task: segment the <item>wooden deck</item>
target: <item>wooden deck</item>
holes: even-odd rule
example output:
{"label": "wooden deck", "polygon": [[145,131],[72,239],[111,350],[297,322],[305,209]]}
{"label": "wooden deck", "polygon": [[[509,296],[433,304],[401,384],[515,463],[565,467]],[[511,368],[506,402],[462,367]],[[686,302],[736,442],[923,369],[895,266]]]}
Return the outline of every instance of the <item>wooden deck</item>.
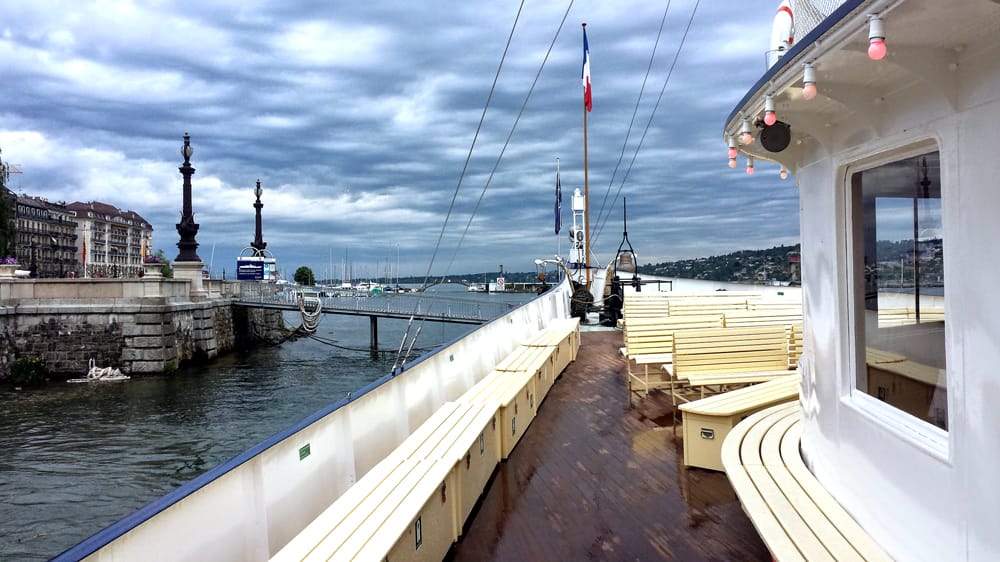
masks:
{"label": "wooden deck", "polygon": [[682,466],[681,431],[672,431],[673,412],[669,396],[655,391],[647,397],[634,399],[633,408],[629,410],[624,360],[618,352],[623,340],[620,331],[584,332],[579,356],[553,387],[535,419],[507,462],[502,463],[463,537],[448,556],[455,561],[512,560],[770,560],[769,553],[742,509],[724,474]]}

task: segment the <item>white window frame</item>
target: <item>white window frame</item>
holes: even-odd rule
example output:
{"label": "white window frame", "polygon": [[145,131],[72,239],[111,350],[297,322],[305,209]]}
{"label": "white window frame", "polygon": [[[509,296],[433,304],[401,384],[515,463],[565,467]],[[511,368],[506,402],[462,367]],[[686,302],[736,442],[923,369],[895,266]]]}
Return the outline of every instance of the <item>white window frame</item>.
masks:
{"label": "white window frame", "polygon": [[[856,316],[858,292],[855,252],[864,250],[856,247],[854,205],[852,178],[854,174],[931,152],[938,152],[941,165],[941,183],[942,227],[945,234],[945,284],[947,288],[949,276],[947,207],[951,189],[947,187],[951,179],[947,171],[947,155],[939,138],[914,139],[895,147],[889,147],[875,154],[846,160],[839,166],[841,205],[839,213],[842,227],[839,236],[846,250],[842,258],[846,273],[844,310],[841,317],[846,320],[846,343],[843,357],[846,368],[841,383],[841,404],[885,428],[904,442],[934,458],[949,464],[953,462],[952,434],[936,426],[868,394],[857,386],[860,355],[863,351],[863,342],[859,342],[856,327],[858,320]],[[948,427],[954,427],[954,395],[956,371],[951,339],[945,330],[945,348],[947,369],[946,388],[948,399]],[[946,287],[946,317],[948,306],[948,292]]]}

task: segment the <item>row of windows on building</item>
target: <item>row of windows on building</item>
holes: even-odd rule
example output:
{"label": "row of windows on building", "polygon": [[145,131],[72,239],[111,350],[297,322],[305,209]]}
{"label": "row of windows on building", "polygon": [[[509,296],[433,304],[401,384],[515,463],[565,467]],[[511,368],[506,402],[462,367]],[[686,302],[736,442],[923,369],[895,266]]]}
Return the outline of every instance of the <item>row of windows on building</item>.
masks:
{"label": "row of windows on building", "polygon": [[6,232],[13,232],[13,244],[8,245],[21,268],[35,270],[38,277],[137,277],[142,269],[142,260],[152,247],[153,228],[150,223],[133,210],[124,211],[103,202],[52,202],[42,198],[22,194],[18,196],[6,190],[2,195],[11,201],[13,227]]}

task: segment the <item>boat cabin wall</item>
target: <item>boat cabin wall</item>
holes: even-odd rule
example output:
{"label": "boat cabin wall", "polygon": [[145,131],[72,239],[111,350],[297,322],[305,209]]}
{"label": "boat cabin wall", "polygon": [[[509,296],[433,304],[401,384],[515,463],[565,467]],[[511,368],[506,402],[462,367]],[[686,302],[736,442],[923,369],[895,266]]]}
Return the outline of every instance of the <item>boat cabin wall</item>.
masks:
{"label": "boat cabin wall", "polygon": [[[802,402],[804,414],[803,454],[819,480],[895,559],[997,559],[1000,555],[1000,534],[994,532],[1000,497],[996,466],[1000,456],[1000,378],[996,366],[1000,364],[1000,301],[995,284],[1000,275],[996,246],[1000,236],[1000,164],[996,153],[1000,140],[1000,44],[995,38],[992,47],[964,61],[954,76],[953,97],[948,101],[939,91],[921,91],[919,84],[884,101],[878,127],[849,119],[836,123],[826,145],[813,143],[795,174],[801,191],[803,304],[806,321]],[[851,196],[851,174],[930,151],[939,152],[944,280],[944,352],[946,361],[947,429],[940,429],[854,388],[859,364],[863,364],[864,344],[855,341],[856,327],[866,319],[858,318],[854,304],[865,289],[855,270],[856,209]]]}

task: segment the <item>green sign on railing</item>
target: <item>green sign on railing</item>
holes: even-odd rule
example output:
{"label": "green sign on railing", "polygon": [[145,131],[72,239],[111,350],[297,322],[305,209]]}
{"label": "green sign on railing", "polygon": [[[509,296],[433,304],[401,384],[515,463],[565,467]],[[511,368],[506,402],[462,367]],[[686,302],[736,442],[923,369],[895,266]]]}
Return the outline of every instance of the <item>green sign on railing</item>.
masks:
{"label": "green sign on railing", "polygon": [[299,448],[299,461],[303,460],[311,454],[310,446],[309,442],[303,446]]}

